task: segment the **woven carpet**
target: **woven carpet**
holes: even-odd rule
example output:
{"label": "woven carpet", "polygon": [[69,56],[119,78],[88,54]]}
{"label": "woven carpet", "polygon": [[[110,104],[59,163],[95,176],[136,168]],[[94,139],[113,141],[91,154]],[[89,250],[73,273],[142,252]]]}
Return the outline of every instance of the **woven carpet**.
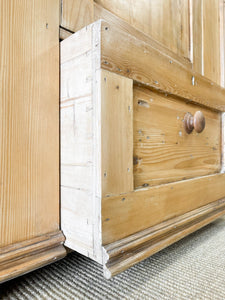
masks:
{"label": "woven carpet", "polygon": [[103,279],[101,266],[87,258],[76,253],[70,253],[65,259],[21,277],[10,281],[1,285],[0,295],[0,299],[113,299],[157,299],[161,300],[166,299],[205,299],[220,300],[225,299],[225,217],[218,219],[218,220],[156,254],[119,275],[109,280]]}

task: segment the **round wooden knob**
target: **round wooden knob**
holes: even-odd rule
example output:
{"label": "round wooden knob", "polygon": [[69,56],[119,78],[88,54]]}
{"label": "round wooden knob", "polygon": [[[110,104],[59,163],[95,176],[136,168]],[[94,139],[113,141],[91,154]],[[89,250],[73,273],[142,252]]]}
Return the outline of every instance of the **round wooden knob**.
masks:
{"label": "round wooden knob", "polygon": [[202,112],[201,111],[197,111],[194,116],[190,113],[186,113],[185,117],[184,118],[184,126],[185,130],[189,135],[193,130],[194,128],[197,133],[201,133],[204,130],[205,126],[205,118]]}

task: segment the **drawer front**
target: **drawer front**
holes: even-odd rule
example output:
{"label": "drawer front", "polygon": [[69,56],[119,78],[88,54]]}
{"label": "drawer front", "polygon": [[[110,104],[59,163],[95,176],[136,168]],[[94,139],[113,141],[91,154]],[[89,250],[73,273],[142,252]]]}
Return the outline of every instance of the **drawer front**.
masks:
{"label": "drawer front", "polygon": [[[134,132],[133,136],[134,140],[134,187],[137,188],[157,185],[211,174],[219,172],[221,167],[221,114],[212,110],[174,98],[163,93],[157,93],[139,86],[134,86],[133,93],[134,108],[133,119]],[[194,115],[197,111],[201,111],[205,118],[205,128],[200,134],[194,130],[189,134],[185,131],[184,124],[184,116],[188,112]]]}

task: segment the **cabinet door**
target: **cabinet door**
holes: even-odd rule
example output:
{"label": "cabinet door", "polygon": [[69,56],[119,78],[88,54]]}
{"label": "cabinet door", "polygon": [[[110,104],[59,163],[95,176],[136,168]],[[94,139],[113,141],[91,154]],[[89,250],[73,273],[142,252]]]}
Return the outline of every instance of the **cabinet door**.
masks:
{"label": "cabinet door", "polygon": [[0,53],[1,57],[0,64],[0,266],[0,282],[38,267],[64,255],[64,250],[61,244],[63,237],[59,230],[59,94],[59,39],[58,35],[59,17],[59,1],[51,0],[38,0],[8,1],[0,0],[1,21],[0,26],[1,40]]}

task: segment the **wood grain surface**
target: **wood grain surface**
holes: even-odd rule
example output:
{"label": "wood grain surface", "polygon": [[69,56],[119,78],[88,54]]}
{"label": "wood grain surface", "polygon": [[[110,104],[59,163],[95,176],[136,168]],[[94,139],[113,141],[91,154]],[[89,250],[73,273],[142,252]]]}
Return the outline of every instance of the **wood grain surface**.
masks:
{"label": "wood grain surface", "polygon": [[224,63],[224,43],[223,22],[224,16],[223,9],[224,3],[220,0],[199,0],[197,1],[192,1],[192,17],[193,39],[192,43],[193,51],[193,66],[195,70],[211,80],[221,85],[224,81],[224,71],[222,70]]}
{"label": "wood grain surface", "polygon": [[57,232],[52,232],[38,236],[34,238],[10,245],[4,247],[0,249],[0,281],[1,283],[8,280],[36,269],[58,260],[66,255],[66,251],[63,245],[65,238],[60,230],[55,231]]}
{"label": "wood grain surface", "polygon": [[102,136],[101,142],[102,152],[102,171],[101,175],[102,181],[102,196],[109,194],[115,194],[128,192],[133,190],[133,81],[117,74],[102,70],[101,75],[101,118],[102,130],[101,128]]}
{"label": "wood grain surface", "polygon": [[[75,32],[85,26],[99,19],[103,19],[107,21],[113,20],[119,23],[124,22],[140,32],[152,38],[154,42],[158,42],[165,50],[170,51],[179,59],[186,59],[192,66],[194,71],[199,73],[213,81],[224,86],[224,0],[150,0],[152,1],[144,0],[137,1],[129,0],[66,0],[62,0],[62,13],[61,26],[71,32]],[[61,31],[61,37],[65,38],[65,31]]]}
{"label": "wood grain surface", "polygon": [[[190,40],[190,28],[189,9],[190,11],[189,1],[177,0],[153,0],[149,1],[143,0],[136,1],[130,0],[78,0],[62,0],[62,11],[61,26],[71,31],[75,32],[95,21],[98,19],[96,13],[96,4],[100,7],[118,17],[137,29],[151,37],[170,50],[180,56],[188,58],[190,57],[190,50],[189,46]],[[101,18],[107,20],[107,14],[102,13]]]}
{"label": "wood grain surface", "polygon": [[186,66],[175,61],[160,51],[144,41],[128,34],[124,29],[114,25],[112,27],[109,23],[102,21],[102,33],[101,56],[101,68],[114,72],[132,79],[145,85],[159,90],[164,91],[168,94],[172,94],[187,99],[188,101],[197,103],[217,110],[224,111],[225,109],[225,90],[218,85],[195,72],[189,70]]}
{"label": "wood grain surface", "polygon": [[216,174],[197,178],[171,183],[135,191],[130,193],[120,195],[113,197],[106,197],[102,199],[102,231],[103,235],[102,240],[104,245],[114,242],[137,232],[193,210],[223,198],[225,194],[225,187],[224,182],[225,178],[225,174]]}
{"label": "wood grain surface", "polygon": [[136,1],[130,0],[125,1],[123,0],[94,0],[103,7],[124,20],[134,27],[150,36],[180,56],[189,57],[189,40],[190,36],[189,15],[189,1],[177,0],[172,0],[168,1],[162,0],[153,0],[149,1],[143,0]]}
{"label": "wood grain surface", "polygon": [[62,11],[61,16],[61,21],[60,25],[65,28],[70,30],[71,31],[75,32],[92,23],[93,21],[93,0],[61,0],[61,7]]}
{"label": "wood grain surface", "polygon": [[221,199],[178,217],[173,218],[160,224],[132,235],[128,237],[105,246],[104,248],[107,254],[106,257],[106,263],[104,267],[104,274],[106,278],[110,278],[115,275],[121,272],[161,250],[191,233],[210,223],[221,216],[225,214],[225,200]]}
{"label": "wood grain surface", "polygon": [[1,56],[0,77],[0,180],[0,247],[35,237],[49,232],[56,231],[59,227],[59,97],[59,1],[51,0],[45,0],[35,1],[23,0],[21,1],[0,1],[1,20],[0,25],[1,44],[0,49]]}
{"label": "wood grain surface", "polygon": [[[220,114],[198,106],[160,94],[155,93],[147,89],[136,86],[134,88],[134,184],[135,188],[139,187],[156,185],[201,176],[218,172],[221,167],[221,134],[220,130],[221,122]],[[193,114],[199,110],[204,114],[206,121],[206,127],[203,132],[199,134],[194,131],[189,135],[185,131],[183,121],[186,113],[189,112]]]}
{"label": "wood grain surface", "polygon": [[[105,269],[105,276],[108,278],[203,226],[210,222],[224,213],[225,174],[219,173],[221,166],[221,124],[221,114],[225,109],[225,91],[222,87],[194,72],[184,63],[171,57],[147,37],[125,22],[106,22],[100,19],[62,42],[62,77],[61,101],[62,139],[61,157],[62,167],[62,228],[66,235],[66,245],[103,264]],[[200,134],[184,135],[182,119],[187,111],[193,114],[200,109],[206,117],[206,129]],[[132,190],[132,176],[129,177],[126,168],[131,160],[131,151],[137,151],[138,157],[144,157],[143,169],[134,170],[134,176],[145,176],[145,178],[137,178],[143,188]],[[146,182],[151,176],[152,171],[158,185],[146,186]],[[129,108],[132,104],[134,98],[133,119],[129,114]],[[134,133],[130,136],[132,132],[132,121]],[[173,178],[176,182],[169,182]]]}

